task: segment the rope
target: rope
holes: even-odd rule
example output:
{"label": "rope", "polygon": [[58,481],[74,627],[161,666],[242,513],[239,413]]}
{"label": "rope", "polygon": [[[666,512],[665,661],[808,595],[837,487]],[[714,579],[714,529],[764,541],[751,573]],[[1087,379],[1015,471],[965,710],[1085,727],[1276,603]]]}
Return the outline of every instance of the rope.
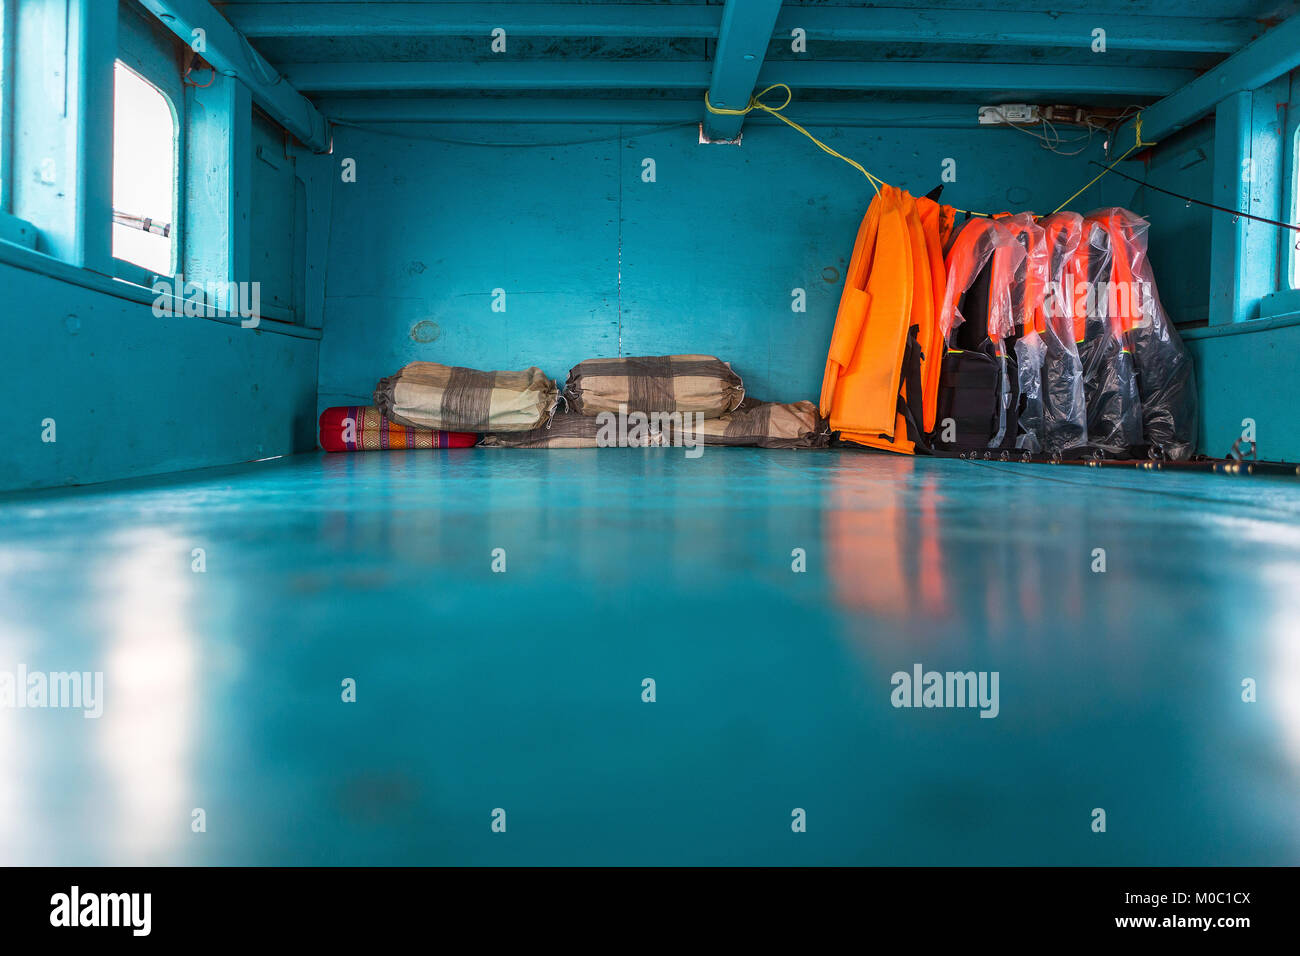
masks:
{"label": "rope", "polygon": [[[1116,170],[1116,175],[1135,183],[1142,187],[1183,200],[1190,204],[1194,203],[1207,208],[1232,215],[1236,218],[1243,218],[1277,227],[1300,232],[1300,224],[1291,223],[1260,216],[1212,203],[1163,188],[1128,175]],[[1102,165],[1093,161],[1093,165]]]}
{"label": "rope", "polygon": [[1061,211],[1075,199],[1110,172],[1121,162],[1136,150],[1142,147],[1150,147],[1157,144],[1153,142],[1147,142],[1142,139],[1142,115],[1139,111],[1135,120],[1135,143],[1117,159],[1104,169],[1095,177],[1068,198],[1054,210],[1053,214]]}
{"label": "rope", "polygon": [[[875,176],[858,163],[835,150],[807,131],[804,127],[783,115],[782,111],[791,103],[793,96],[791,88],[785,83],[775,83],[750,97],[747,105],[742,109],[730,109],[712,106],[707,91],[704,98],[707,111],[716,115],[743,116],[756,109],[761,110],[776,118],[805,136],[825,152],[849,164],[865,176],[878,194],[881,186],[887,185],[884,181]],[[771,106],[763,102],[761,98],[771,91],[780,88],[786,92],[786,101],[779,106]]]}
{"label": "rope", "polygon": [[[881,186],[889,185],[857,162],[837,151],[816,137],[801,125],[785,116],[782,111],[792,103],[793,95],[791,88],[786,83],[774,83],[750,97],[746,107],[739,109],[716,107],[710,102],[707,90],[704,97],[706,108],[710,114],[730,116],[744,116],[755,110],[760,110],[774,117],[805,136],[826,153],[843,161],[859,171],[866,177],[878,195]],[[1135,143],[1100,173],[1053,210],[1053,215],[1062,210],[1139,148],[1156,146],[1156,142],[1142,140],[1142,114],[1139,110],[1135,118]],[[777,107],[763,102],[762,98],[774,89],[785,90],[786,100]],[[956,212],[988,218],[994,218],[991,214],[953,207]]]}

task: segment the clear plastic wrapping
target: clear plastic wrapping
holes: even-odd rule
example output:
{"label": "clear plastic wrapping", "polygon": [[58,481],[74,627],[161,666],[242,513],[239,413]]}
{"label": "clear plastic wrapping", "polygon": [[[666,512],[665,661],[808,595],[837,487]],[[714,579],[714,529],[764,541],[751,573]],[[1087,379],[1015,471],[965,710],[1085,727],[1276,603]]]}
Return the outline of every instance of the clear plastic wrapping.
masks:
{"label": "clear plastic wrapping", "polygon": [[1043,299],[1049,277],[1049,252],[1046,239],[1046,230],[1029,212],[998,218],[997,222],[1009,231],[1025,253],[1016,265],[1012,278],[1012,324],[1025,334],[1043,330]]}
{"label": "clear plastic wrapping", "polygon": [[1088,440],[1083,368],[1075,333],[1075,298],[1072,286],[1072,266],[1083,232],[1083,217],[1076,213],[1062,212],[1043,218],[1048,271],[1044,289],[1041,332],[1044,342],[1042,377],[1042,450],[1047,454],[1068,457],[1084,449]]}
{"label": "clear plastic wrapping", "polygon": [[1116,457],[1128,457],[1141,442],[1141,413],[1131,355],[1123,328],[1129,310],[1120,298],[1128,293],[1115,288],[1111,237],[1106,229],[1090,218],[1084,221],[1083,235],[1072,264],[1071,288],[1074,299],[1075,330],[1082,365],[1087,416],[1088,444],[1097,452]]}
{"label": "clear plastic wrapping", "polygon": [[1049,277],[1049,258],[1045,228],[1029,213],[1020,213],[998,219],[1025,252],[1012,277],[1011,291],[1013,332],[1020,334],[1014,345],[1016,389],[1012,395],[1009,361],[1003,361],[1003,421],[1007,422],[1013,401],[1018,413],[1016,423],[1018,434],[1007,436],[1004,428],[1000,444],[1014,443],[1014,447],[1035,454],[1042,450],[1043,412],[1041,380],[1045,347],[1040,334],[1044,325],[1044,297]]}
{"label": "clear plastic wrapping", "polygon": [[1059,213],[1037,220],[1027,213],[967,221],[946,253],[947,284],[938,322],[948,348],[940,406],[962,429],[952,448],[1012,449],[1067,458],[1087,454],[1126,458],[1144,452],[1154,458],[1181,460],[1194,455],[1197,429],[1197,397],[1191,360],[1161,304],[1147,253],[1148,221],[1127,210],[1109,207],[1090,214]]}
{"label": "clear plastic wrapping", "polygon": [[940,327],[946,342],[951,343],[953,331],[966,320],[958,305],[959,300],[987,264],[992,260],[992,273],[988,302],[987,333],[991,340],[998,341],[1012,335],[1015,325],[1012,292],[1014,277],[1025,257],[1025,251],[1009,229],[994,220],[977,217],[967,222],[958,234],[944,260],[948,274],[944,300],[940,315]]}
{"label": "clear plastic wrapping", "polygon": [[1015,344],[1016,365],[1021,408],[1018,421],[1020,433],[1016,439],[1016,448],[1035,454],[1045,451],[1044,434],[1043,370],[1047,351],[1047,345],[1043,335],[1035,331],[1020,338]]}
{"label": "clear plastic wrapping", "polygon": [[1111,294],[1107,298],[1118,319],[1117,325],[1129,346],[1136,392],[1140,397],[1140,440],[1150,457],[1183,461],[1195,454],[1198,423],[1198,403],[1193,364],[1173,324],[1163,309],[1147,252],[1148,221],[1126,209],[1113,207],[1092,212],[1087,219],[1108,238],[1114,260]]}
{"label": "clear plastic wrapping", "polygon": [[962,227],[944,259],[948,274],[944,303],[940,313],[940,328],[950,349],[958,348],[956,332],[967,319],[960,307],[964,303],[975,324],[975,329],[962,330],[966,347],[984,352],[999,367],[996,403],[996,429],[986,447],[997,448],[1002,446],[1010,428],[1009,413],[1012,401],[1011,377],[1014,373],[1004,347],[1004,341],[1015,333],[1017,304],[1023,306],[1025,249],[1010,229],[999,220],[973,218]]}

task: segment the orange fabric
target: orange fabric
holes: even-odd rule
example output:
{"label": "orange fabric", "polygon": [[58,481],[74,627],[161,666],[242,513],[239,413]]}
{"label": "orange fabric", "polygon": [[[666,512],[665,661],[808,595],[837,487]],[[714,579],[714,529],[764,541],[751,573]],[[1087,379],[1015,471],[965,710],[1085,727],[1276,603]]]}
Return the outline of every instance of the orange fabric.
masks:
{"label": "orange fabric", "polygon": [[1025,279],[1018,309],[1013,301],[1015,317],[1024,335],[1036,331],[1040,333],[1045,331],[1043,300],[1045,289],[1041,269],[1036,267],[1035,260],[1046,254],[1046,249],[1041,247],[1043,240],[1043,229],[1031,221],[1027,222],[1022,217],[1010,216],[1002,223],[1014,236],[1023,237],[1023,243],[1026,253],[1025,266]]}
{"label": "orange fabric", "polygon": [[923,421],[916,423],[925,433],[933,429],[936,420],[939,379],[942,364],[943,342],[937,318],[948,279],[942,251],[946,233],[951,231],[953,209],[925,199],[917,200],[902,190],[885,186],[873,200],[859,228],[832,334],[820,402],[821,413],[844,439],[864,445],[907,454],[915,453],[915,443],[907,437],[907,418],[897,410],[899,397],[908,397],[900,379],[910,329],[916,326],[921,365]]}
{"label": "orange fabric", "polygon": [[932,305],[928,322],[921,325],[918,339],[923,353],[922,370],[924,420],[923,427],[926,434],[933,431],[937,421],[937,403],[944,345],[938,314],[945,300],[947,273],[942,250],[952,229],[953,207],[942,206],[929,199],[922,198],[915,201],[924,236],[932,289]]}
{"label": "orange fabric", "polygon": [[1137,286],[1132,270],[1134,251],[1128,237],[1125,218],[1117,213],[1088,216],[1087,221],[1096,224],[1108,234],[1111,244],[1111,270],[1109,294],[1107,300],[1112,307],[1109,311],[1109,322],[1113,331],[1118,335],[1128,332],[1142,321],[1141,307],[1137,299]]}
{"label": "orange fabric", "polygon": [[[905,334],[913,327],[917,328],[919,346],[921,335],[927,334],[929,328],[935,324],[935,309],[927,243],[923,227],[915,203],[908,194],[904,192],[912,271],[912,288],[911,309]],[[894,444],[899,452],[914,453],[914,444],[908,437],[906,417],[897,411],[894,433]],[[905,398],[910,398],[905,382],[898,391]],[[900,355],[899,370],[901,374],[904,355]],[[924,429],[924,422],[918,422],[917,426]],[[921,365],[924,370],[926,360],[922,360]],[[922,401],[924,407],[924,379]]]}
{"label": "orange fabric", "polygon": [[873,200],[859,231],[841,300],[828,357],[821,404],[832,430],[859,436],[879,436],[889,440],[896,436],[900,372],[912,310],[914,265],[907,211],[914,204],[909,195],[886,185]]}
{"label": "orange fabric", "polygon": [[[1041,221],[1045,231],[1045,242],[1049,256],[1049,283],[1056,283],[1055,310],[1061,314],[1052,316],[1054,328],[1058,338],[1064,340],[1072,317],[1077,329],[1078,318],[1073,293],[1073,272],[1071,264],[1081,244],[1082,220],[1076,213],[1059,213],[1047,217]],[[1066,252],[1059,266],[1053,265],[1052,258],[1059,246],[1071,251]]]}
{"label": "orange fabric", "polygon": [[[958,234],[945,260],[947,272],[947,286],[944,311],[949,314],[941,316],[941,323],[946,325],[950,336],[958,298],[972,283],[984,264],[977,254],[978,242],[987,232],[1001,230],[1006,234],[1006,226],[991,219],[981,218],[969,221]],[[991,311],[995,300],[994,291],[1010,288],[1019,259],[1012,249],[1019,251],[1018,244],[1013,242],[1009,245],[998,243],[992,251],[992,274],[990,280],[989,306]],[[982,323],[988,337],[1001,349],[1001,331],[990,324],[990,314],[974,318]]]}
{"label": "orange fabric", "polygon": [[1085,341],[1087,321],[1091,313],[1099,310],[1101,305],[1097,298],[1097,290],[1092,289],[1090,275],[1091,261],[1093,246],[1091,239],[1092,230],[1099,227],[1088,220],[1084,220],[1082,234],[1075,254],[1068,269],[1069,286],[1074,310],[1074,332],[1076,344]]}
{"label": "orange fabric", "polygon": [[886,202],[878,195],[869,206],[858,231],[840,302],[829,348],[819,408],[822,417],[829,419],[835,391],[841,371],[850,365],[870,302],[866,292],[867,279],[879,227],[880,216]]}
{"label": "orange fabric", "polygon": [[934,219],[934,224],[941,249],[947,246],[951,238],[954,227],[955,211],[954,207],[939,204],[932,200],[923,197],[916,200],[924,224],[930,218]]}
{"label": "orange fabric", "polygon": [[1078,295],[1079,285],[1083,282],[1085,290],[1089,274],[1090,244],[1082,239],[1067,269],[1071,300],[1073,308],[1073,330],[1076,343],[1082,343],[1086,336],[1086,326],[1088,315],[1086,298],[1081,302]]}

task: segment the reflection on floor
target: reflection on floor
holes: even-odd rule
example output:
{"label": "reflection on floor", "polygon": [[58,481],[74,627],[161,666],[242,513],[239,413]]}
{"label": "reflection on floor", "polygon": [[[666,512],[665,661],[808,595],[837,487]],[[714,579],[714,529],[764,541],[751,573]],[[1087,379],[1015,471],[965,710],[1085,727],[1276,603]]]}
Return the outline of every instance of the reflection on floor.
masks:
{"label": "reflection on floor", "polygon": [[[1277,481],[822,453],[715,449],[692,461],[677,450],[471,451],[305,456],[159,480],[0,499],[0,674],[103,671],[103,716],[86,720],[78,709],[0,708],[0,863],[682,863],[1294,864],[1300,845],[1300,484]],[[893,707],[891,674],[922,670],[998,673],[999,707],[993,720],[970,708]],[[1258,702],[1242,702],[1245,679],[1256,681]],[[1106,810],[1106,832],[1093,832],[1094,808]],[[346,678],[356,681],[356,703],[342,701]]]}

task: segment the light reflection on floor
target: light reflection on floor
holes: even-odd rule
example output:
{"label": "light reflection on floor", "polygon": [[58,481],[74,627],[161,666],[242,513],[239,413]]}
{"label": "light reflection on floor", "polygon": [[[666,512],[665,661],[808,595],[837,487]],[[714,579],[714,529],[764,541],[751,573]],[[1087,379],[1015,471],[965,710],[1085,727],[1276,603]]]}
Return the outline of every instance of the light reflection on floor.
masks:
{"label": "light reflection on floor", "polygon": [[[155,481],[0,499],[0,669],[104,671],[107,699],[99,721],[69,711],[0,709],[0,863],[1052,863],[1215,864],[1296,863],[1300,832],[1294,808],[1300,761],[1300,485],[1280,481],[718,448],[693,461],[674,450],[474,451],[300,457]],[[889,675],[919,663],[927,669],[1000,672],[1001,714],[990,721],[967,709],[893,709]],[[1091,832],[1091,808],[1107,808],[1108,833]],[[790,832],[792,808],[808,810],[808,833]],[[507,834],[492,834],[489,813],[507,808]],[[357,680],[357,703],[340,701],[343,678]],[[1259,702],[1241,702],[1242,679],[1256,680]],[[506,549],[507,573],[491,572],[493,549]],[[642,702],[643,678],[656,680],[657,701]],[[191,829],[195,807],[206,811],[206,833]],[[1105,550],[1106,573],[1092,573],[1096,549]]]}
{"label": "light reflection on floor", "polygon": [[111,780],[112,824],[107,833],[114,855],[142,856],[154,863],[182,849],[182,841],[191,831],[184,823],[190,812],[191,752],[195,743],[193,703],[203,695],[194,636],[186,608],[199,575],[175,556],[186,552],[186,543],[169,530],[146,525],[137,531],[123,532],[110,542],[93,586],[101,599],[99,616],[111,628],[103,670],[111,681],[112,703],[101,720],[98,754],[105,775]]}

